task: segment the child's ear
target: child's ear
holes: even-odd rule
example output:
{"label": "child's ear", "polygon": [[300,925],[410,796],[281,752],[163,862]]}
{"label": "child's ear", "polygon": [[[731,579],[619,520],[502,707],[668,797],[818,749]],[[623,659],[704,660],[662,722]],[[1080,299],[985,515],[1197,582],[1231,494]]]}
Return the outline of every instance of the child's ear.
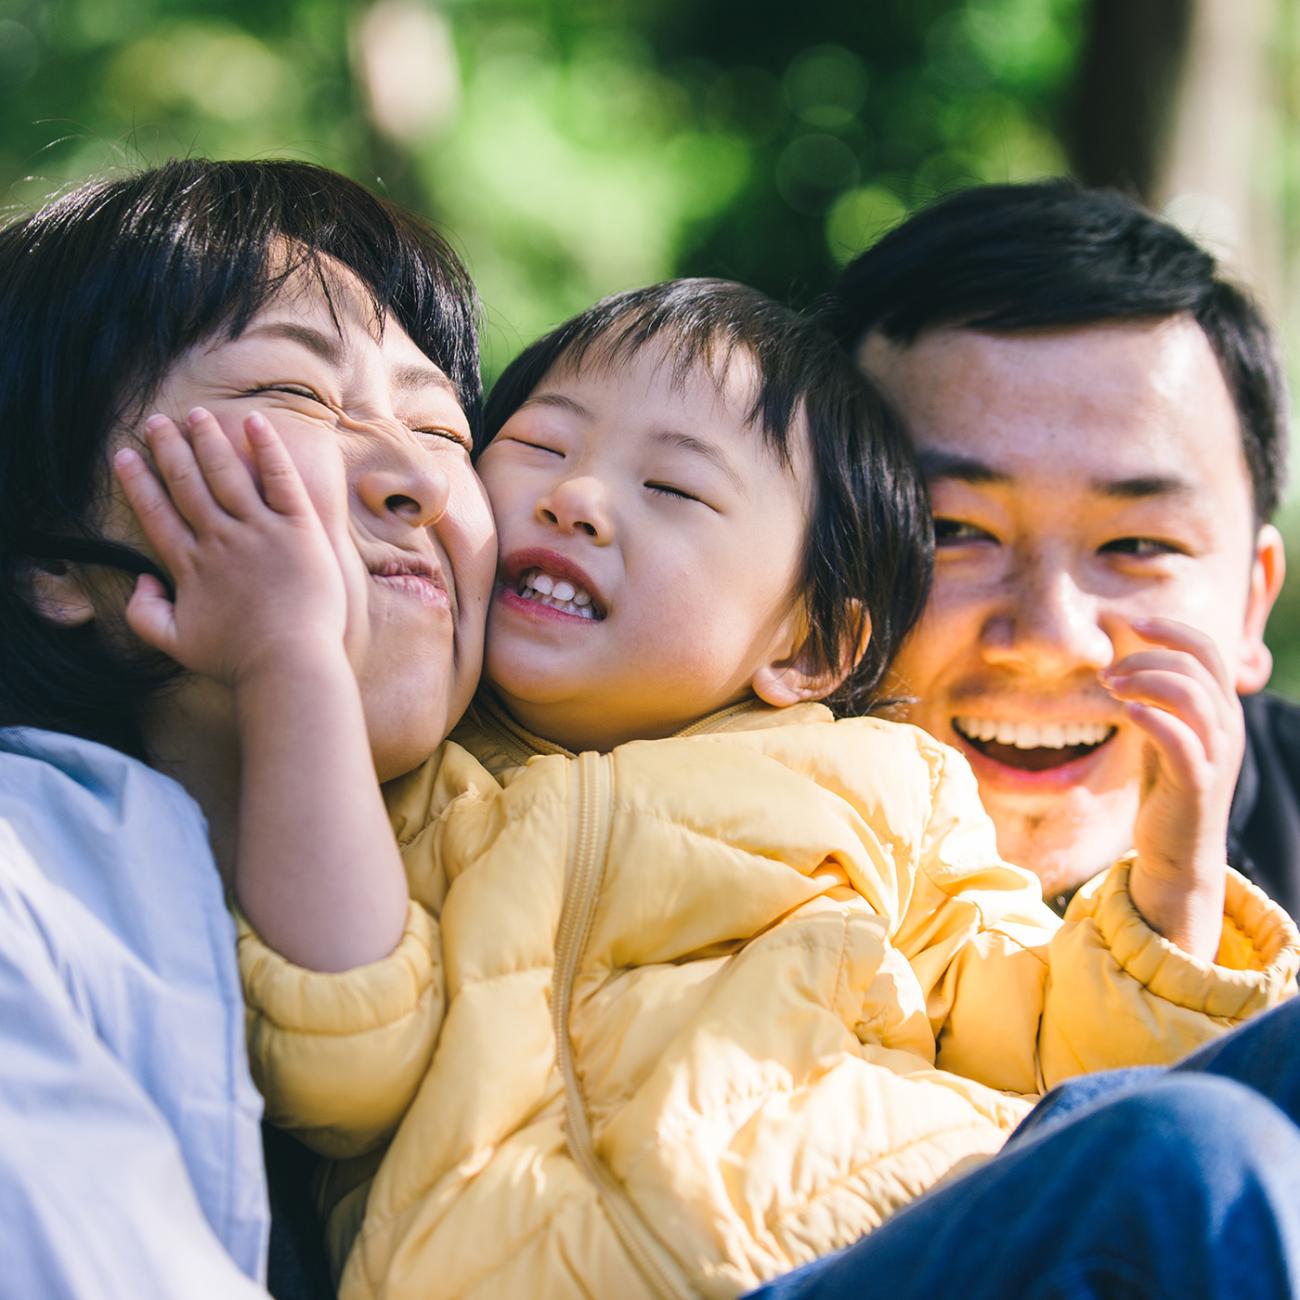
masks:
{"label": "child's ear", "polygon": [[50,622],[69,628],[80,626],[92,621],[96,615],[95,607],[76,567],[57,561],[49,561],[32,567],[28,574],[33,605],[40,616]]}
{"label": "child's ear", "polygon": [[766,703],[775,707],[785,707],[805,701],[826,699],[844,682],[865,653],[871,634],[870,616],[859,602],[854,602],[849,636],[838,666],[829,669],[812,650],[805,616],[801,613],[788,629],[789,634],[770,660],[760,667],[752,679],[751,687],[756,695]]}

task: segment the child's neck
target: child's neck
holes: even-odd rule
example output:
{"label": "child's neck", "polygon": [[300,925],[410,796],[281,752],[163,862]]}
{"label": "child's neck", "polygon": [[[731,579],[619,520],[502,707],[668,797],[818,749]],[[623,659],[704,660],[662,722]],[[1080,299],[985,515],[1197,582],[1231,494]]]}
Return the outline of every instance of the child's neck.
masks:
{"label": "child's neck", "polygon": [[525,734],[540,752],[556,749],[576,754],[586,751],[608,752],[622,744],[637,740],[661,739],[708,728],[714,721],[756,708],[767,708],[751,693],[701,716],[685,718],[650,727],[634,725],[634,720],[606,716],[598,719],[577,717],[567,707],[561,716],[560,711],[510,698],[489,684],[484,687],[483,698],[488,705]]}

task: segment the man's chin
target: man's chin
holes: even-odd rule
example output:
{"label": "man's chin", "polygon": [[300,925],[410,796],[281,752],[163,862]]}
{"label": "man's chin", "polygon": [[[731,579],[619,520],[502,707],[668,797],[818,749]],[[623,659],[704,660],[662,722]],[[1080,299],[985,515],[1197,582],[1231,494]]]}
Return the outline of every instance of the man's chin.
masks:
{"label": "man's chin", "polygon": [[1032,871],[1040,880],[1045,898],[1072,891],[1131,850],[1131,829],[1136,813],[1136,786],[1101,794],[1081,785],[1049,797],[1009,794],[981,785],[981,798],[996,828],[999,853],[1005,860]]}

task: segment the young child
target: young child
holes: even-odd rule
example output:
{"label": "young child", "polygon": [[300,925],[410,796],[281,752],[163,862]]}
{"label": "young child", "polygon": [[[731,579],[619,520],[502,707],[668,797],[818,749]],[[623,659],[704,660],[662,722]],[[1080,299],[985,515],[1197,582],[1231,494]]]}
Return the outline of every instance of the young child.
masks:
{"label": "young child", "polygon": [[[1222,797],[1187,714],[1210,709],[1211,669],[1173,626],[1152,630],[1156,649],[1112,667],[1105,686],[1152,735],[1154,821],[1139,825],[1137,850],[1076,900],[1063,926],[1041,902],[1035,878],[1000,861],[965,761],[915,728],[840,712],[863,712],[922,603],[928,560],[924,498],[892,417],[857,372],[812,325],[740,285],[687,280],[608,298],[524,352],[494,390],[478,467],[497,516],[501,557],[489,624],[485,690],[449,746],[386,791],[407,882],[389,868],[390,844],[342,867],[373,876],[397,946],[343,962],[312,942],[318,899],[279,909],[245,884],[277,864],[241,842],[236,886],[258,934],[294,934],[275,951],[246,928],[241,944],[254,1066],[274,1118],[329,1156],[373,1155],[333,1170],[329,1236],[344,1296],[731,1296],[853,1241],[946,1177],[992,1155],[1046,1087],[1081,1071],[1172,1059],[1283,996],[1297,966],[1297,935],[1281,912],[1236,876],[1224,882]],[[199,421],[187,480],[228,481],[233,455]],[[243,499],[234,516],[213,496],[210,527],[256,553],[260,514]],[[346,828],[350,809],[337,801],[294,813]],[[293,547],[280,540],[278,584],[297,580]],[[294,756],[297,783],[330,758],[316,750]],[[1151,675],[1188,682],[1171,707]],[[186,510],[201,546],[208,519],[192,502]],[[185,440],[159,425],[174,466]],[[233,564],[210,581],[240,586]],[[238,598],[274,601],[265,583]],[[294,510],[279,491],[265,514]]]}

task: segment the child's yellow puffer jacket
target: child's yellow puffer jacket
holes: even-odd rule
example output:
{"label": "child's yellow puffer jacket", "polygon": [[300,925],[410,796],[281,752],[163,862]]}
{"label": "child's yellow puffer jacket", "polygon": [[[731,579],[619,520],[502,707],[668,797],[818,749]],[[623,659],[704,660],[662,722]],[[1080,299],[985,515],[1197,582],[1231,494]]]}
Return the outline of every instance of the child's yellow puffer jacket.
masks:
{"label": "child's yellow puffer jacket", "polygon": [[1002,862],[962,757],[912,728],[875,720],[834,721],[820,705],[775,712],[754,706],[729,710],[683,738],[627,744],[608,754],[526,756],[547,748],[488,715],[461,733],[488,767],[453,745],[389,792],[415,902],[404,939],[388,960],[338,976],[293,968],[246,931],[241,941],[254,1068],[275,1119],[334,1157],[390,1145],[372,1184],[341,1168],[331,1242],[340,1261],[355,1235],[341,1285],[344,1298],[730,1296],[854,1240],[950,1173],[993,1154],[1041,1090],[1083,1070],[1172,1059],[1293,990],[1298,935],[1286,915],[1240,878],[1230,879],[1220,967],[1198,962],[1151,932],[1130,904],[1123,862],[1076,902],[1063,925],[1043,906],[1035,878]]}

